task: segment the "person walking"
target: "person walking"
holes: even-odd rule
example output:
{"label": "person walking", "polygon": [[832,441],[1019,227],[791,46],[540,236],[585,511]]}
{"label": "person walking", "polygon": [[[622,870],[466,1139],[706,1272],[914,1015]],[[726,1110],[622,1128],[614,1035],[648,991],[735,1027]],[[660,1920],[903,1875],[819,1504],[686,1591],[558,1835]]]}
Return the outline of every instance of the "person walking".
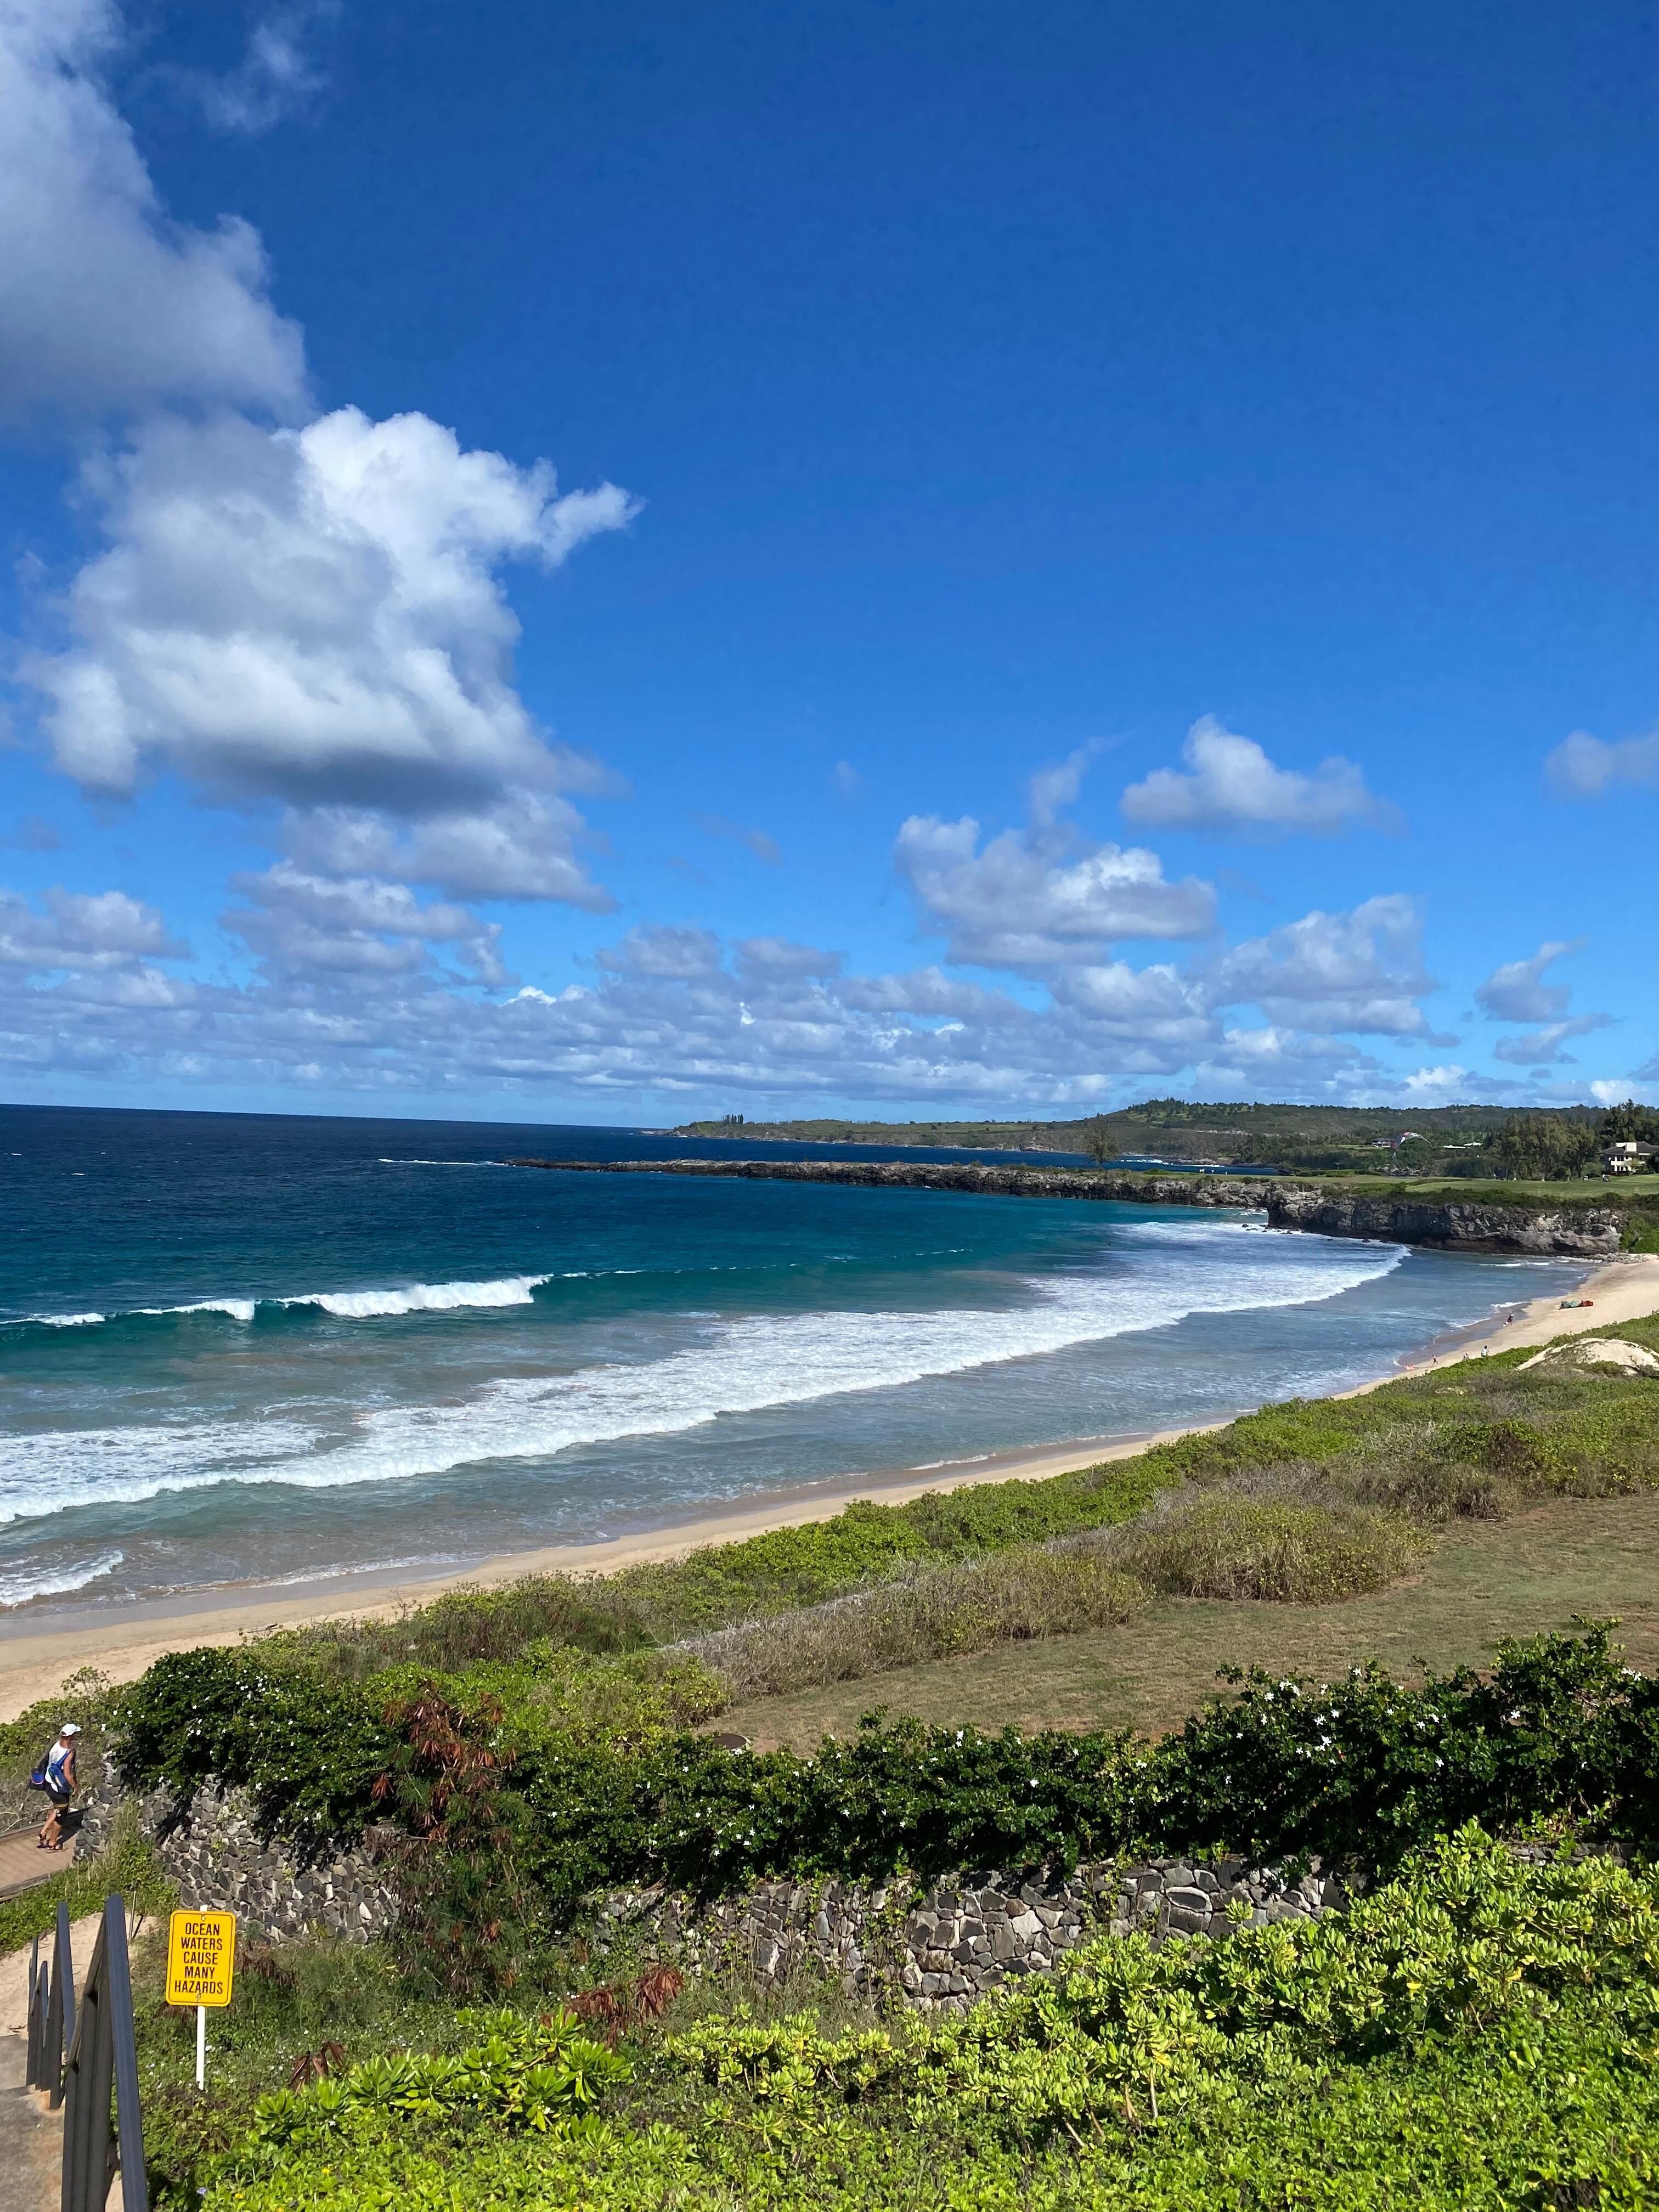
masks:
{"label": "person walking", "polygon": [[76,1742],[81,1730],[78,1723],[65,1722],[47,1756],[45,1767],[45,1787],[52,1808],[40,1832],[39,1849],[61,1850],[66,1839],[63,1824],[76,1789]]}

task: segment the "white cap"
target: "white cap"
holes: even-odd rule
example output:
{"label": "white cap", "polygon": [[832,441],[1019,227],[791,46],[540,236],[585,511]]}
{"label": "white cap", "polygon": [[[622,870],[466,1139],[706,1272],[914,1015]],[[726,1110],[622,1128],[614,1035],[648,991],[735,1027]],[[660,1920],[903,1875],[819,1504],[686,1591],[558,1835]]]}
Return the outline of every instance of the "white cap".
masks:
{"label": "white cap", "polygon": [[80,1725],[71,1721],[64,1723],[59,1732],[61,1736],[70,1736],[76,1735],[82,1732]]}

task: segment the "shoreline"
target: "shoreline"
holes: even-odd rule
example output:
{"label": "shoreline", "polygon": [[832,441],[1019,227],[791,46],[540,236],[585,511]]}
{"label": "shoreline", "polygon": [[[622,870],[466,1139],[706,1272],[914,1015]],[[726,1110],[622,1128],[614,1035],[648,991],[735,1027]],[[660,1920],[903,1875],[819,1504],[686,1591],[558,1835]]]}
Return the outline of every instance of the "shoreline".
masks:
{"label": "shoreline", "polygon": [[[773,1490],[702,1510],[696,1517],[635,1530],[617,1537],[489,1556],[435,1571],[401,1574],[372,1568],[307,1582],[223,1585],[100,1607],[90,1603],[0,1621],[0,1719],[9,1719],[54,1690],[76,1668],[90,1665],[118,1682],[133,1680],[164,1653],[239,1640],[331,1618],[385,1619],[459,1589],[494,1589],[536,1573],[603,1574],[633,1565],[669,1562],[696,1550],[829,1518],[857,1498],[897,1504],[930,1492],[943,1492],[1008,1480],[1040,1480],[1080,1468],[1134,1456],[1155,1445],[1227,1425],[1240,1409],[1222,1418],[1124,1437],[1088,1438],[916,1468],[841,1477],[792,1490]],[[1659,1312],[1659,1255],[1623,1255],[1587,1266],[1578,1289],[1593,1296],[1593,1305],[1564,1311],[1556,1295],[1495,1310],[1519,1318],[1482,1322],[1431,1340],[1419,1356],[1368,1382],[1330,1395],[1346,1399],[1463,1359],[1528,1346]]]}

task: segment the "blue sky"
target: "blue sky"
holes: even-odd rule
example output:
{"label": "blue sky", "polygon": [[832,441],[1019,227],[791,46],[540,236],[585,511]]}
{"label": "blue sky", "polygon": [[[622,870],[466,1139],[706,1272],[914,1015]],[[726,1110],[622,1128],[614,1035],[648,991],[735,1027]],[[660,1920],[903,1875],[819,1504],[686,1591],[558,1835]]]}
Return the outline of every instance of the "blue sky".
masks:
{"label": "blue sky", "polygon": [[0,1094],[15,1099],[632,1121],[707,1112],[1075,1112],[1152,1093],[1395,1102],[1659,1096],[1651,854],[1659,817],[1659,645],[1654,622],[1655,28],[1636,8],[1402,7],[1370,20],[1305,6],[947,5],[517,7],[487,0],[288,6],[0,0],[0,477],[9,747],[0,756]]}

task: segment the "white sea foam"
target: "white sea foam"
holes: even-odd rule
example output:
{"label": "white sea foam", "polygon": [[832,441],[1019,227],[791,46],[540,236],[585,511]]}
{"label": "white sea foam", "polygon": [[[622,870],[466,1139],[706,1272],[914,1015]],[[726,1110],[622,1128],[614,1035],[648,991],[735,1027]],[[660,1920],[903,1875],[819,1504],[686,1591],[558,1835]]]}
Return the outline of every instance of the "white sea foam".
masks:
{"label": "white sea foam", "polygon": [[58,1328],[90,1326],[102,1323],[106,1318],[101,1312],[88,1312],[76,1314],[50,1315],[32,1315],[9,1318],[3,1325],[9,1327],[33,1325]]}
{"label": "white sea foam", "polygon": [[0,1523],[35,1517],[80,1505],[139,1503],[165,1491],[196,1489],[217,1482],[266,1480],[258,1471],[276,1454],[291,1455],[295,1461],[326,1440],[318,1424],[281,1420],[205,1422],[38,1431],[0,1440]]}
{"label": "white sea foam", "polygon": [[1209,1224],[1218,1264],[1178,1269],[1141,1264],[1031,1279],[1024,1303],[1004,1308],[708,1317],[697,1341],[651,1361],[594,1366],[554,1376],[494,1378],[456,1402],[375,1407],[354,1416],[348,1436],[283,1422],[73,1433],[9,1439],[0,1455],[0,1515],[9,1518],[101,1499],[125,1501],[225,1481],[325,1488],[434,1474],[491,1462],[546,1458],[577,1446],[694,1430],[726,1416],[882,1389],[1172,1324],[1188,1316],[1321,1302],[1389,1273],[1406,1257],[1404,1249],[1306,1240],[1300,1249],[1237,1237],[1232,1224]]}
{"label": "white sea foam", "polygon": [[288,1309],[313,1307],[344,1319],[375,1318],[473,1308],[501,1308],[529,1304],[538,1286],[556,1279],[550,1273],[483,1280],[470,1280],[349,1291],[322,1291],[266,1298],[230,1297],[198,1300],[171,1306],[144,1306],[112,1316],[94,1312],[70,1315],[39,1315],[18,1317],[3,1325],[15,1327],[30,1323],[55,1328],[94,1325],[130,1317],[158,1318],[209,1314],[222,1316],[246,1324],[252,1322],[260,1305]]}
{"label": "white sea foam", "polygon": [[531,1304],[536,1287],[555,1278],[544,1273],[478,1281],[464,1280],[435,1285],[419,1284],[399,1289],[376,1289],[352,1291],[325,1291],[291,1296],[270,1302],[287,1308],[314,1306],[340,1318],[361,1319],[471,1308],[502,1308]]}
{"label": "white sea foam", "polygon": [[84,1560],[69,1562],[56,1569],[25,1568],[0,1575],[0,1607],[11,1607],[38,1597],[67,1593],[83,1588],[123,1565],[125,1553],[116,1549]]}

